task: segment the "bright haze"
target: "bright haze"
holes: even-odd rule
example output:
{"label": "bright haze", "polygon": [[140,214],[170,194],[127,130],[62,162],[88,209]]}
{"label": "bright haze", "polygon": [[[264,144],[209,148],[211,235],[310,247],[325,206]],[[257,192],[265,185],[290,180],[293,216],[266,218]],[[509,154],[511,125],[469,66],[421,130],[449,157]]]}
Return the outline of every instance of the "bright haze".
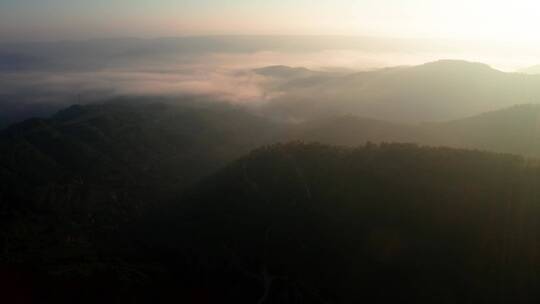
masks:
{"label": "bright haze", "polygon": [[[78,40],[126,37],[150,38],[201,35],[336,35],[418,39],[448,46],[448,50],[437,48],[440,54],[485,62],[506,69],[513,69],[536,63],[539,46],[536,37],[536,29],[540,27],[540,4],[533,0],[501,1],[477,0],[473,1],[459,0],[454,1],[422,0],[401,1],[393,0],[352,0],[316,1],[300,0],[296,1],[274,0],[268,1],[226,0],[159,0],[155,1],[123,0],[106,1],[60,0],[39,1],[33,0],[2,0],[0,4],[0,42]],[[402,63],[403,57],[395,63]]]}
{"label": "bright haze", "polygon": [[460,39],[476,39],[498,41],[526,42],[535,40],[540,12],[538,2],[530,0],[520,0],[509,2],[481,0],[470,1],[460,0],[453,1],[413,0],[407,2],[394,0],[352,0],[316,1],[300,0],[296,1],[274,0],[266,1],[226,0],[158,0],[154,1],[128,0],[105,1],[61,0],[39,1],[31,0],[5,1],[0,2],[0,25],[3,39],[25,40],[30,39],[80,39],[117,36],[170,36],[202,34],[306,34],[381,35],[394,37]]}

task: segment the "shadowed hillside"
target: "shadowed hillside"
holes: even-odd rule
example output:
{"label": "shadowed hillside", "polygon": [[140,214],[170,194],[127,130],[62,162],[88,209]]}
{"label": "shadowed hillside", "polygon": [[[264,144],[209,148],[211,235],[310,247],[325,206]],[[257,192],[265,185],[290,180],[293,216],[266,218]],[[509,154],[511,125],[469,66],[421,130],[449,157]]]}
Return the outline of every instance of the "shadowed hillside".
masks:
{"label": "shadowed hillside", "polygon": [[[433,298],[456,302],[524,303],[537,297],[531,286],[536,286],[537,209],[539,170],[536,164],[517,156],[441,148],[423,148],[410,144],[369,144],[356,148],[340,148],[318,144],[293,143],[260,148],[237,161],[233,161],[258,146],[293,138],[353,146],[368,141],[425,142],[535,155],[537,105],[520,106],[446,123],[406,125],[353,117],[316,120],[297,125],[273,123],[235,107],[215,104],[181,105],[113,102],[108,104],[69,107],[49,119],[33,119],[7,128],[0,133],[1,264],[0,279],[11,273],[37,284],[25,285],[34,295],[53,303],[91,303],[115,298],[116,303],[146,303],[159,294],[162,301],[171,299],[190,302],[201,296],[211,303],[233,300],[238,303],[352,303],[367,299],[404,300],[428,304]],[[81,294],[93,295],[81,300]]]}
{"label": "shadowed hillside", "polygon": [[163,216],[158,220],[166,231],[175,231],[175,238],[160,236],[151,238],[154,243],[159,239],[182,252],[185,246],[202,261],[198,266],[190,265],[195,273],[203,271],[208,292],[218,299],[245,299],[246,303],[354,303],[365,301],[431,303],[435,300],[451,303],[532,303],[540,297],[534,286],[538,284],[538,218],[540,209],[538,205],[540,170],[519,157],[441,148],[425,148],[401,144],[369,145],[352,149],[312,144],[294,143],[263,148],[234,163],[213,177],[207,179],[191,192],[177,207],[178,212],[168,212],[170,226],[164,223]]}
{"label": "shadowed hillside", "polygon": [[105,105],[73,106],[62,111],[49,119],[32,119],[10,127],[0,133],[0,211],[3,258],[9,260],[55,259],[64,254],[63,248],[72,247],[75,255],[94,255],[95,246],[104,235],[112,233],[142,214],[150,207],[158,206],[179,195],[187,187],[259,145],[272,141],[276,131],[274,125],[237,108],[223,105],[177,106],[162,104],[144,104],[136,105],[114,103]]}
{"label": "shadowed hillside", "polygon": [[287,138],[318,142],[337,145],[354,146],[368,142],[413,142],[433,146],[448,146],[518,154],[528,156],[540,156],[540,106],[532,104],[528,105],[520,105],[467,118],[447,122],[437,123],[410,124],[394,123],[352,116],[343,116],[313,120],[293,126],[288,134]]}

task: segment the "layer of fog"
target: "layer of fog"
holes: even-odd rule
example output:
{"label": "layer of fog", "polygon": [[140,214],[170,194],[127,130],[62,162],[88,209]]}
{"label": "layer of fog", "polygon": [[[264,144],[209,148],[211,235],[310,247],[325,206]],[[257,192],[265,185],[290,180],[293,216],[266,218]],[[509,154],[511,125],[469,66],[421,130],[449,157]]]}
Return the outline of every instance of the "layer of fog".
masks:
{"label": "layer of fog", "polygon": [[122,95],[162,95],[166,96],[187,95],[208,95],[239,103],[258,103],[268,101],[275,92],[269,91],[267,84],[275,79],[255,73],[254,69],[270,66],[279,65],[294,67],[303,67],[316,71],[328,71],[344,74],[393,66],[416,65],[444,58],[466,59],[475,61],[473,56],[457,57],[449,55],[435,54],[381,53],[368,53],[351,50],[327,50],[313,53],[281,53],[272,51],[242,54],[221,53],[192,57],[189,62],[178,62],[173,59],[169,62],[151,63],[128,65],[116,68],[108,68],[86,71],[34,71],[30,70],[6,72],[0,73],[0,96],[11,96],[15,99],[20,98],[21,102],[53,102],[84,95],[109,96]]}
{"label": "layer of fog", "polygon": [[[508,48],[503,52],[480,52],[480,47],[461,48],[441,42],[436,43],[403,41],[387,41],[383,39],[361,39],[302,37],[295,38],[271,37],[197,37],[180,39],[144,40],[114,40],[36,44],[0,45],[0,126],[35,115],[47,115],[68,104],[101,101],[118,96],[160,96],[164,97],[197,96],[256,107],[278,99],[281,103],[289,90],[282,82],[290,80],[283,76],[257,72],[259,68],[278,65],[307,68],[318,73],[319,77],[347,75],[359,71],[374,70],[387,67],[421,64],[445,58],[460,59],[488,63],[502,70],[510,70],[535,64],[534,55],[527,53],[520,56],[507,56],[513,48]],[[305,99],[314,91],[307,91]]]}
{"label": "layer of fog", "polygon": [[189,95],[211,96],[217,99],[248,105],[260,104],[272,99],[277,92],[269,85],[275,81],[272,76],[258,74],[253,69],[276,65],[304,67],[319,71],[328,71],[345,74],[359,70],[374,69],[386,66],[419,63],[425,60],[408,55],[367,53],[351,50],[324,50],[310,53],[265,51],[250,53],[211,53],[187,57],[181,56],[163,59],[126,61],[115,66],[60,69],[50,68],[44,69],[37,65],[35,69],[28,67],[13,71],[0,72],[0,103],[17,103],[21,106],[28,104],[60,104],[101,100],[116,96],[165,96],[169,97]]}

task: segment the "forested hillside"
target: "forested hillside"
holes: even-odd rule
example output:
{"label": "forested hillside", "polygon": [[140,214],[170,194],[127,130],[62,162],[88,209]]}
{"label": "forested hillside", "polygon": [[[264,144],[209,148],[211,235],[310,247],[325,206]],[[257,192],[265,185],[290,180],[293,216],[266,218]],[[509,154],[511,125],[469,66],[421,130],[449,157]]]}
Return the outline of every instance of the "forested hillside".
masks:
{"label": "forested hillside", "polygon": [[346,116],[328,117],[304,122],[291,127],[286,137],[290,140],[297,140],[312,141],[336,145],[354,146],[368,142],[396,142],[419,143],[432,146],[446,146],[508,153],[536,157],[540,156],[540,106],[533,104],[524,104],[489,112],[466,118],[445,122],[436,122],[415,124],[395,123],[359,117],[350,115]]}
{"label": "forested hillside", "polygon": [[163,241],[166,248],[176,248],[184,254],[186,249],[201,264],[185,266],[195,272],[208,271],[203,284],[216,299],[244,299],[246,303],[348,303],[368,301],[428,303],[438,302],[457,303],[531,303],[540,298],[534,287],[539,283],[538,250],[540,204],[539,197],[540,167],[516,156],[442,148],[426,148],[404,144],[368,145],[356,148],[339,148],[316,144],[294,143],[261,148],[202,182],[170,211],[158,221],[163,228],[158,236],[150,238],[154,242]]}
{"label": "forested hillside", "polygon": [[[521,106],[445,123],[407,125],[348,116],[309,121],[300,124],[276,123],[234,106],[219,104],[113,103],[70,107],[47,119],[32,119],[10,127],[0,132],[1,265],[0,280],[27,288],[29,296],[53,303],[91,303],[101,301],[142,303],[165,300],[252,303],[354,303],[373,299],[429,303],[436,299],[457,302],[524,303],[537,298],[533,287],[538,283],[538,230],[540,169],[535,160],[515,155],[420,146],[413,144],[374,144],[365,142],[418,142],[433,145],[448,145],[536,155],[537,106]],[[292,139],[323,142],[310,144],[300,141],[287,144],[267,145]]]}
{"label": "forested hillside", "polygon": [[152,104],[134,105],[113,103],[104,105],[73,106],[48,119],[32,119],[10,127],[0,133],[0,210],[3,259],[16,261],[20,259],[39,260],[63,256],[65,246],[74,247],[79,255],[91,254],[100,238],[109,233],[114,233],[126,224],[144,214],[148,208],[158,206],[180,195],[185,188],[256,147],[272,141],[276,131],[271,123],[237,108],[223,105],[203,105],[195,107]]}

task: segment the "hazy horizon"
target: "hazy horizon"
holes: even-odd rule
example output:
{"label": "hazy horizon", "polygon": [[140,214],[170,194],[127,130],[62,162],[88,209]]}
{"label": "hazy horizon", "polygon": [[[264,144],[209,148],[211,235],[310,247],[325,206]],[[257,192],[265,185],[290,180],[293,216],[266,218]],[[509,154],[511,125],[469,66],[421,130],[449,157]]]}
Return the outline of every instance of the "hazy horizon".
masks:
{"label": "hazy horizon", "polygon": [[511,3],[482,0],[470,1],[460,0],[448,2],[442,1],[412,0],[405,3],[394,0],[377,1],[371,0],[354,1],[350,0],[319,1],[315,3],[305,0],[291,2],[280,0],[262,1],[186,0],[131,1],[123,0],[110,1],[56,0],[41,2],[32,0],[0,1],[0,40],[15,38],[19,40],[93,38],[119,36],[162,36],[228,34],[285,34],[360,35],[408,38],[467,39],[494,41],[523,41],[533,43],[538,26],[539,6],[535,1],[519,0]]}
{"label": "hazy horizon", "polygon": [[[156,43],[167,39],[197,37],[261,38],[298,37],[300,41],[318,39],[327,41],[303,52],[309,57],[316,52],[340,50],[326,55],[328,67],[375,68],[399,65],[412,65],[442,59],[457,59],[484,63],[505,71],[514,71],[540,64],[540,43],[536,38],[536,29],[540,27],[540,4],[530,0],[520,0],[509,3],[483,0],[470,1],[460,0],[452,1],[414,0],[405,2],[394,0],[341,0],[312,2],[307,0],[289,1],[282,0],[258,1],[236,0],[161,0],[153,1],[133,0],[97,1],[71,0],[53,0],[45,1],[25,0],[11,1],[0,1],[0,51],[7,45],[29,42],[58,43],[67,42],[152,39]],[[270,44],[251,52],[248,46],[244,53],[276,52],[282,54],[289,45],[295,45],[295,52],[302,52],[301,43],[287,41],[276,49],[269,48]],[[377,51],[377,59],[360,60],[355,52]],[[223,54],[232,42],[220,41],[222,48],[212,49],[214,53]],[[307,41],[306,48],[313,47],[313,41]],[[304,66],[304,62],[298,61],[294,66]],[[56,51],[60,54],[64,48],[58,47]],[[5,53],[17,53],[8,48]]]}
{"label": "hazy horizon", "polygon": [[[140,96],[207,96],[246,105],[257,105],[279,100],[281,95],[292,98],[310,99],[303,86],[282,88],[280,75],[260,75],[255,69],[276,65],[310,69],[317,72],[317,85],[309,90],[319,90],[325,85],[323,79],[350,76],[354,73],[396,67],[417,66],[442,60],[455,60],[486,64],[497,71],[537,74],[535,67],[540,64],[540,44],[535,38],[537,4],[531,0],[502,4],[481,0],[472,2],[461,0],[451,2],[415,0],[404,3],[394,0],[377,1],[369,0],[356,1],[346,0],[311,2],[303,0],[293,2],[280,0],[265,1],[224,0],[182,1],[167,0],[151,1],[110,1],[54,0],[43,2],[20,0],[0,2],[0,103],[11,105],[38,104],[44,105],[85,100],[84,96],[99,100],[121,95]],[[327,96],[347,101],[351,96]],[[470,76],[485,82],[488,78],[480,75]],[[515,103],[535,101],[528,97]],[[466,77],[469,68],[459,67]],[[360,92],[353,97],[365,96]]]}
{"label": "hazy horizon", "polygon": [[[159,49],[162,43],[168,43],[167,47],[178,48],[177,53],[184,53],[186,48],[191,53],[200,51],[204,54],[218,56],[225,54],[235,54],[273,56],[273,60],[260,62],[257,66],[280,65],[302,66],[310,69],[331,68],[345,68],[359,70],[364,70],[405,65],[416,65],[441,60],[460,60],[483,63],[505,72],[519,71],[540,64],[540,47],[532,47],[517,43],[457,40],[380,37],[365,35],[253,35],[232,34],[228,35],[196,35],[149,37],[123,36],[81,39],[36,40],[20,41],[0,41],[0,55],[15,55],[30,53],[41,56],[40,52],[48,51],[48,55],[57,55],[71,51],[78,46],[85,45],[91,49],[96,47],[101,51],[110,46],[138,52],[149,52],[140,47],[153,48],[156,54],[176,51],[168,48]],[[303,60],[290,60],[292,54],[300,59],[303,54]],[[193,47],[191,40],[199,40]],[[310,60],[315,56],[318,60]],[[49,53],[54,51],[58,54]]]}
{"label": "hazy horizon", "polygon": [[[407,44],[399,51],[406,56],[413,57],[424,56],[424,62],[440,59],[461,59],[486,63],[503,70],[510,71],[540,64],[540,44],[537,40],[535,31],[540,25],[540,5],[534,1],[522,0],[506,3],[483,0],[471,1],[460,0],[451,2],[441,1],[413,0],[406,3],[394,0],[377,1],[371,0],[352,1],[346,0],[312,2],[303,0],[293,2],[280,0],[264,1],[185,0],[133,1],[122,0],[110,1],[55,0],[47,1],[20,0],[16,1],[0,1],[0,44],[31,41],[52,42],[129,38],[154,39],[178,37],[235,36],[275,37],[280,36],[339,37],[349,39],[365,38],[391,41]],[[437,50],[436,56],[425,56],[430,47]],[[404,63],[397,60],[382,65],[388,66]],[[420,60],[408,60],[404,64],[418,64]],[[355,48],[340,48],[349,51]]]}

